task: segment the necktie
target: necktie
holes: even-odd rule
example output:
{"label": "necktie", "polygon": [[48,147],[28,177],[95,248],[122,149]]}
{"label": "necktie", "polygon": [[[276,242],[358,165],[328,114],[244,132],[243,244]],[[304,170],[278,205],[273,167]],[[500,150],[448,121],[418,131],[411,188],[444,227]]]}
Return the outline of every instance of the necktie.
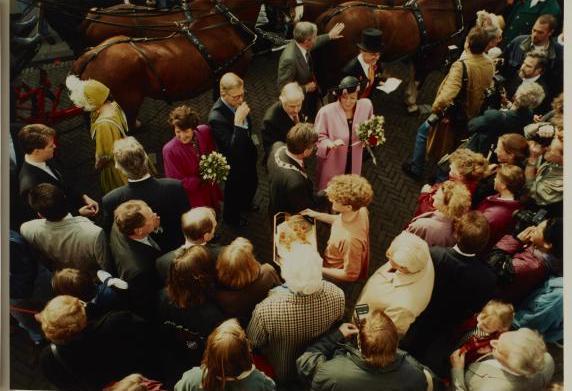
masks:
{"label": "necktie", "polygon": [[309,51],[307,51],[305,56],[306,58],[306,59],[310,73],[313,73],[313,66],[311,56]]}
{"label": "necktie", "polygon": [[375,77],[375,72],[374,65],[369,65],[368,74],[369,85],[370,83],[371,85],[374,81]]}

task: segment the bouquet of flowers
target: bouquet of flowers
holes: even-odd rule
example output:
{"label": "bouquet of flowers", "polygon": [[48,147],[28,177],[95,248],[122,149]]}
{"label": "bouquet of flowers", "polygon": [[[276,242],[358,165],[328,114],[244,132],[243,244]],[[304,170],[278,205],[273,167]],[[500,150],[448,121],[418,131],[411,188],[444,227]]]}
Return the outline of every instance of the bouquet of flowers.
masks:
{"label": "bouquet of flowers", "polygon": [[377,165],[377,162],[370,147],[375,147],[384,144],[386,140],[385,136],[384,123],[384,116],[373,116],[373,117],[359,125],[356,132],[358,137],[364,144],[366,148],[370,154],[375,165]]}
{"label": "bouquet of flowers", "polygon": [[202,155],[199,164],[199,172],[202,179],[208,182],[215,183],[219,184],[226,181],[230,168],[230,166],[227,162],[226,158],[219,152],[214,151],[207,155]]}

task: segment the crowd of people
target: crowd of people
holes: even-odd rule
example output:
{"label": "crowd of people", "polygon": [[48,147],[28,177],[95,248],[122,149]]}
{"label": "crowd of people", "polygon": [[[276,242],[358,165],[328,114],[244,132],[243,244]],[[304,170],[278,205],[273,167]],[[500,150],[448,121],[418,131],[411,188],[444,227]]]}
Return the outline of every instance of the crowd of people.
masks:
{"label": "crowd of people", "polygon": [[[312,61],[312,49],[342,37],[344,24],[335,25],[328,34],[318,35],[314,23],[299,22],[280,58],[276,77],[281,95],[266,111],[261,128],[263,158],[269,181],[268,223],[278,212],[329,225],[330,234],[321,253],[299,231],[275,264],[258,262],[253,244],[240,235],[224,245],[216,233],[219,222],[237,230],[248,225],[244,211],[264,213],[253,201],[258,185],[258,149],[243,79],[233,73],[225,73],[219,80],[219,96],[204,123],[188,104],[173,108],[167,120],[175,136],[162,147],[165,178],[159,178],[143,146],[129,132],[123,111],[102,82],[67,77],[72,100],[91,115],[90,127],[103,197],[98,203],[68,182],[54,164],[55,130],[42,124],[25,125],[16,139],[25,156],[18,174],[22,224],[10,231],[10,313],[37,346],[42,373],[57,389],[122,391],[265,390],[277,389],[348,390],[541,390],[549,386],[556,366],[544,343],[563,341],[562,274],[563,266],[563,145],[562,44],[555,39],[559,11],[538,16],[526,32],[503,43],[504,20],[480,10],[476,25],[469,30],[461,57],[453,62],[437,93],[430,116],[418,127],[411,160],[403,163],[404,174],[420,184],[435,161],[436,170],[421,189],[414,215],[390,244],[378,270],[370,270],[370,226],[368,209],[375,191],[361,173],[366,154],[355,130],[375,115],[372,101],[384,81],[381,31],[371,28],[364,30],[354,57],[324,106]],[[200,158],[219,150],[231,167],[223,187],[202,178]],[[35,315],[30,314],[41,287],[52,294]],[[528,0],[514,9],[541,7],[554,2]],[[506,30],[513,34],[520,19],[511,14]],[[307,167],[307,160],[316,154],[315,178]],[[415,112],[410,95],[406,92],[407,111]]]}

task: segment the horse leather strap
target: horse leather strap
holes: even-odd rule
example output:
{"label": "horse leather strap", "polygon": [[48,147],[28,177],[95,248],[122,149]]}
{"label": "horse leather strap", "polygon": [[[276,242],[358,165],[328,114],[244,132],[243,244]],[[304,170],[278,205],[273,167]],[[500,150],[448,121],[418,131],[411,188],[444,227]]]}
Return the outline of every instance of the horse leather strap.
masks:
{"label": "horse leather strap", "polygon": [[209,67],[215,75],[219,73],[219,69],[222,68],[217,65],[209,52],[206,47],[203,43],[196,35],[191,32],[190,28],[184,26],[183,31],[185,36],[195,47],[203,57],[207,63]]}
{"label": "horse leather strap", "polygon": [[144,61],[147,66],[158,81],[161,89],[161,91],[164,96],[164,99],[170,106],[173,102],[168,95],[167,90],[161,78],[155,68],[142,49],[137,46],[133,40],[129,41],[130,46],[131,45]]}
{"label": "horse leather strap", "polygon": [[421,10],[417,0],[412,0],[407,2],[404,6],[410,9],[414,16],[419,30],[420,38],[420,49],[422,50],[429,42],[429,37]]}

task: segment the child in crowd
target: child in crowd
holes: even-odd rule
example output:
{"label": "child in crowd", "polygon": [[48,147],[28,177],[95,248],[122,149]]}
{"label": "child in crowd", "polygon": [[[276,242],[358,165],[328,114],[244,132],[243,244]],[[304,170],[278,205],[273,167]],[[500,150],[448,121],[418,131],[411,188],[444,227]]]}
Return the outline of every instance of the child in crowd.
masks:
{"label": "child in crowd", "polygon": [[492,351],[490,341],[498,338],[503,333],[510,330],[514,315],[514,309],[513,305],[496,300],[490,300],[483,308],[479,314],[477,314],[468,320],[461,326],[460,331],[462,334],[457,343],[455,349],[460,348],[462,352],[465,352],[465,366],[474,362],[482,356]]}
{"label": "child in crowd", "polygon": [[65,268],[56,272],[52,279],[52,285],[55,295],[70,295],[88,303],[87,309],[89,313],[98,316],[103,314],[111,310],[116,310],[127,309],[127,298],[126,291],[128,287],[128,283],[120,279],[112,277],[108,272],[100,269],[97,273],[97,278],[100,282],[94,282],[87,272],[76,269],[69,268]]}

